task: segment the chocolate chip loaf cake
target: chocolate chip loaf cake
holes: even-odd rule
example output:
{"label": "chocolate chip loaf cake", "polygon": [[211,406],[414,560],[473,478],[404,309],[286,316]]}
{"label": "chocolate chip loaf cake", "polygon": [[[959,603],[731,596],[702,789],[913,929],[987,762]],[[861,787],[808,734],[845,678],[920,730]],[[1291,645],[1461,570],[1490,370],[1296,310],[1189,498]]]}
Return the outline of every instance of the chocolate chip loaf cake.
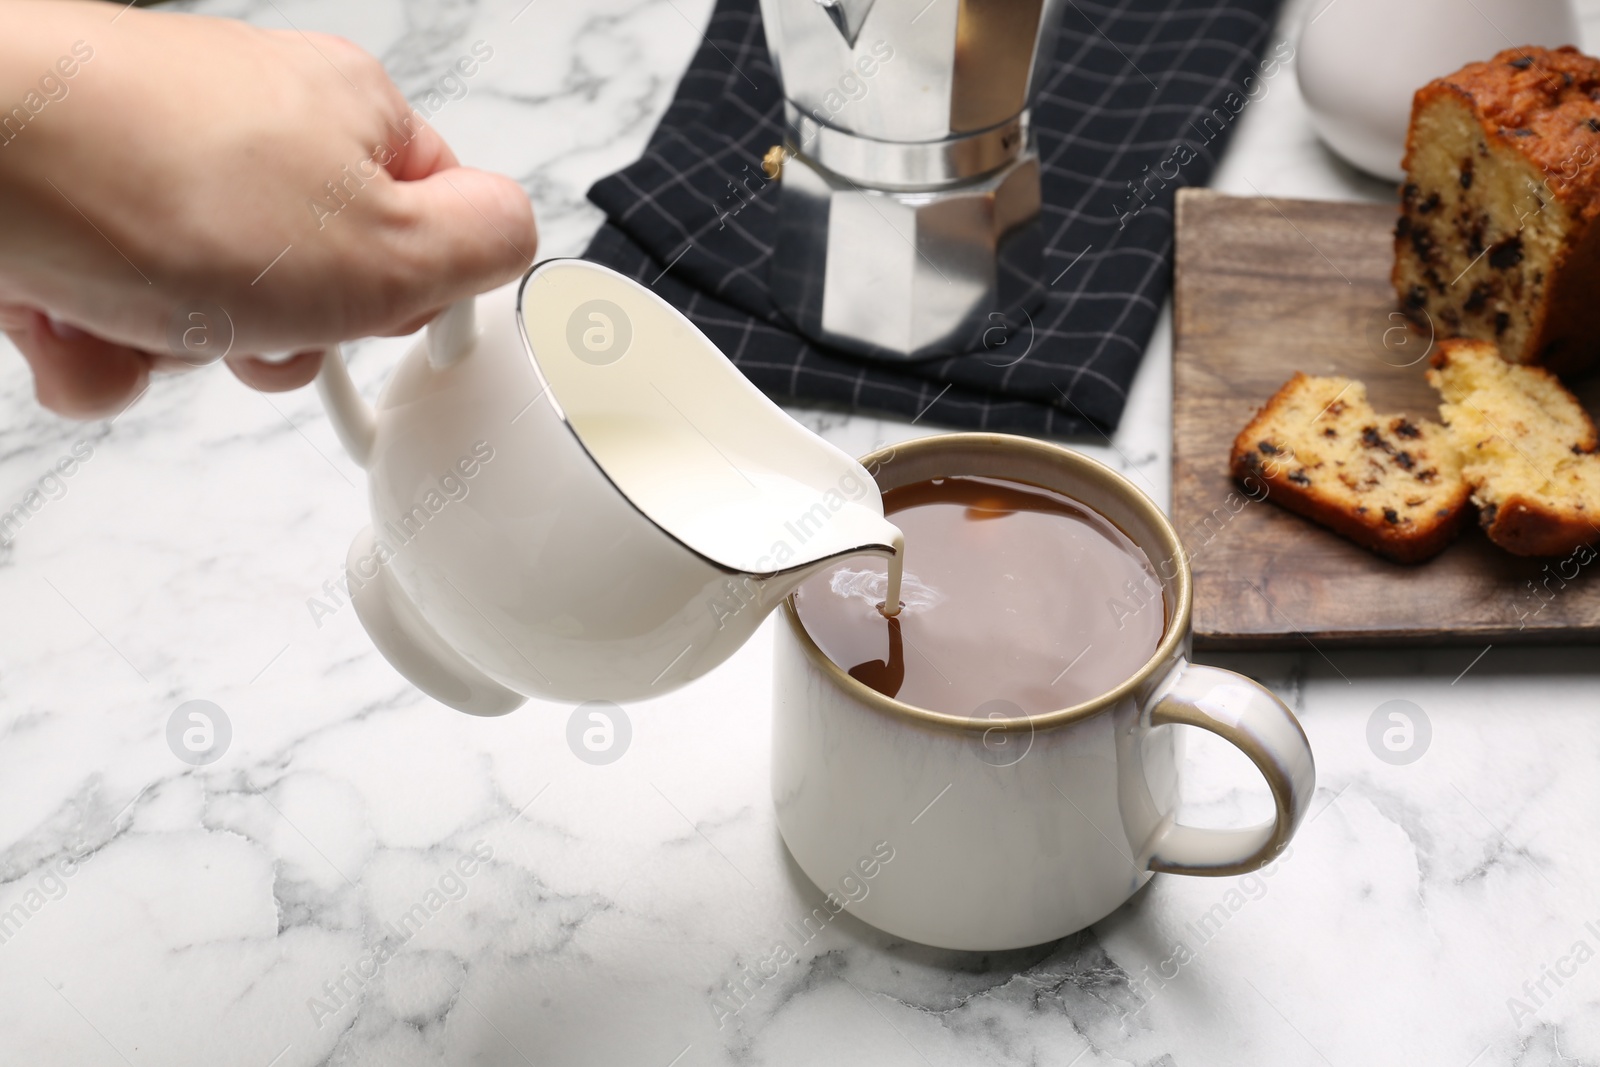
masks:
{"label": "chocolate chip loaf cake", "polygon": [[1269,498],[1392,560],[1405,563],[1420,562],[1441,552],[1458,533],[1468,500],[1468,488],[1461,475],[1460,459],[1439,425],[1373,411],[1361,382],[1339,377],[1311,377],[1299,372],[1275,394],[1236,438],[1230,460],[1231,473],[1253,491],[1252,478],[1267,485]]}
{"label": "chocolate chip loaf cake", "polygon": [[1403,165],[1407,175],[1395,237],[1393,281],[1403,311],[1431,336],[1493,340],[1507,360],[1565,371],[1588,366],[1600,352],[1600,188],[1600,61],[1566,47],[1553,50],[1528,47],[1509,49],[1428,84],[1416,93]]}
{"label": "chocolate chip loaf cake", "polygon": [[1463,474],[1479,510],[1480,521],[1492,541],[1516,555],[1558,556],[1600,539],[1600,443],[1593,422],[1575,398],[1545,369],[1508,365],[1488,342],[1458,340],[1441,342],[1430,361],[1429,381],[1442,393],[1441,413],[1453,444],[1462,457]]}

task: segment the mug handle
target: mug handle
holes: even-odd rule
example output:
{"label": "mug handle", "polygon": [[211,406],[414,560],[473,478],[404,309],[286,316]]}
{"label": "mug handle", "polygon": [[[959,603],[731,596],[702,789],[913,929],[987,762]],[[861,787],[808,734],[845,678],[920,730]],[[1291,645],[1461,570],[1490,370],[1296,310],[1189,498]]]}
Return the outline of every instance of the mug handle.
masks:
{"label": "mug handle", "polygon": [[1314,760],[1306,735],[1291,710],[1265,686],[1234,672],[1181,660],[1146,703],[1146,726],[1187,725],[1207,730],[1230,742],[1252,761],[1264,777],[1272,793],[1276,808],[1274,820],[1255,826],[1236,829],[1199,828],[1171,821],[1154,839],[1147,865],[1152,871],[1203,876],[1224,876],[1248,873],[1267,864],[1283,851],[1307,812],[1315,786]]}

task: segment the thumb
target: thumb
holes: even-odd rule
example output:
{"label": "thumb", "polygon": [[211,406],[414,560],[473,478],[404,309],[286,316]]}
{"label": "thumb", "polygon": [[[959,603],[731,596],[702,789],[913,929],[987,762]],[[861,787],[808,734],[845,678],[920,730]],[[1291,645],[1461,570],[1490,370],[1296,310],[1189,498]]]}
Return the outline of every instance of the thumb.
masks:
{"label": "thumb", "polygon": [[418,304],[434,308],[482,292],[514,279],[532,265],[537,249],[537,235],[531,202],[519,184],[508,177],[470,168],[450,167],[418,180],[397,182],[392,186],[414,225],[404,239],[417,244],[411,251],[438,268],[429,273],[435,284],[431,295],[419,294]]}

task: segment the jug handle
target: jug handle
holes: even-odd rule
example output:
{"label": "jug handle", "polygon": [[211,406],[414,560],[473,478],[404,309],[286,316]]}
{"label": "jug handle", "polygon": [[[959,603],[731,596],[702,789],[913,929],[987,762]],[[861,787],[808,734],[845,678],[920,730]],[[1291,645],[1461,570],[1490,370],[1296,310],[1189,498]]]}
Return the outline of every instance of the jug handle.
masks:
{"label": "jug handle", "polygon": [[[319,394],[338,438],[352,460],[364,469],[370,465],[376,434],[376,415],[372,407],[362,398],[351,378],[340,345],[333,345],[326,349],[316,381]],[[447,306],[426,328],[429,366],[437,371],[455,364],[471,350],[476,335],[475,298],[469,298]]]}

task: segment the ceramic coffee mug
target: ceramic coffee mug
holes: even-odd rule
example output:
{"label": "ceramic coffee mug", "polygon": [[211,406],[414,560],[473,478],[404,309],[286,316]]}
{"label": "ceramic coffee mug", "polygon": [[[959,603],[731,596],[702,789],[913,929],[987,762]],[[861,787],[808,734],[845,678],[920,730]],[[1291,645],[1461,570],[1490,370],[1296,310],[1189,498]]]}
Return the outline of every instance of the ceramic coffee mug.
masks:
{"label": "ceramic coffee mug", "polygon": [[[993,951],[1048,942],[1086,927],[1121,905],[1156,872],[1230,876],[1259,868],[1281,853],[1306,813],[1316,781],[1312,753],[1295,716],[1270,691],[1240,674],[1188,662],[1192,582],[1187,556],[1175,528],[1152,501],[1116,472],[1080,454],[1046,443],[1006,435],[953,433],[894,446],[861,459],[883,490],[938,477],[967,475],[1010,479],[1062,492],[1101,513],[1138,543],[1159,575],[1166,629],[1156,651],[1134,675],[1094,700],[1031,717],[979,718],[933,712],[888,698],[852,678],[823,654],[804,630],[789,597],[777,632],[772,785],[781,834],[800,868],[844,908],[887,933],[941,948]],[[1176,723],[1207,729],[1238,747],[1263,774],[1276,804],[1269,823],[1237,829],[1202,829],[1178,822],[1180,738]],[[1110,611],[1106,604],[1085,604],[1084,611]]]}

